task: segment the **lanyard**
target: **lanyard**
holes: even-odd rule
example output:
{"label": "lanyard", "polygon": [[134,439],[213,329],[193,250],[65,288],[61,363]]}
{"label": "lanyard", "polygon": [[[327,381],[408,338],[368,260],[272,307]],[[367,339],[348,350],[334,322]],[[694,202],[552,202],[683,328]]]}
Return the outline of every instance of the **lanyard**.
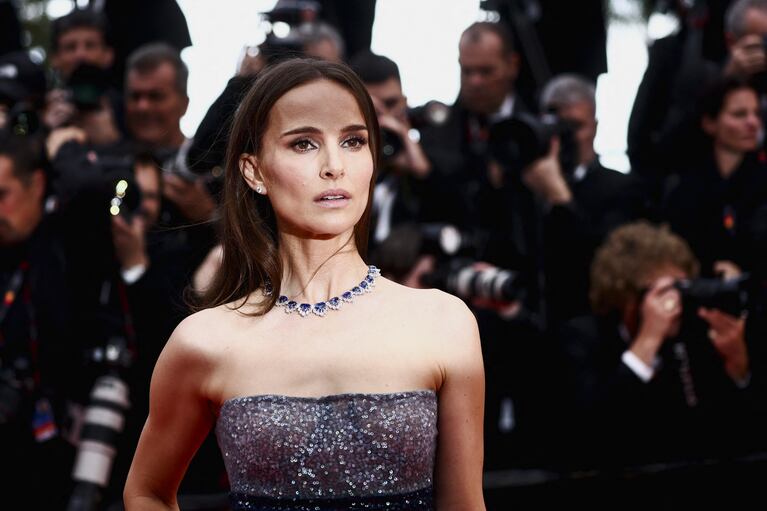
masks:
{"label": "lanyard", "polygon": [[[0,306],[0,324],[1,326],[11,308],[21,294],[22,300],[27,309],[28,321],[28,341],[29,353],[32,371],[32,375],[35,385],[38,387],[41,381],[41,377],[38,365],[39,348],[38,337],[38,332],[35,313],[31,298],[31,290],[29,285],[23,286],[24,282],[24,278],[30,267],[29,263],[25,259],[19,266],[10,278],[8,286],[3,296],[3,300]],[[0,332],[0,346],[4,345],[4,338]]]}

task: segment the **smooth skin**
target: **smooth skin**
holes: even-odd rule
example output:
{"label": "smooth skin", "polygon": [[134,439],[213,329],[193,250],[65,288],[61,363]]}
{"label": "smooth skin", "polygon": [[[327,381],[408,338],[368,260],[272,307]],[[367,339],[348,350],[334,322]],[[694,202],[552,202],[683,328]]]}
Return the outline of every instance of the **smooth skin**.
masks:
{"label": "smooth skin", "polygon": [[[461,301],[440,291],[410,289],[379,277],[374,291],[324,318],[312,316],[304,318],[275,309],[260,317],[248,317],[232,309],[232,304],[201,311],[184,320],[170,338],[156,366],[152,381],[150,411],[124,491],[126,510],[177,510],[176,491],[196,450],[215,423],[218,412],[223,402],[234,397],[267,394],[316,397],[344,393],[388,393],[433,388],[439,395],[438,439],[435,482],[435,505],[438,510],[484,510],[482,487],[484,376],[478,329],[473,315]],[[366,273],[366,267],[353,244],[353,228],[365,209],[373,166],[364,119],[352,95],[341,86],[323,79],[290,90],[274,104],[259,155],[242,155],[241,173],[253,190],[259,187],[272,203],[277,216],[282,254],[285,264],[282,293],[310,302],[323,300],[355,285]],[[316,196],[329,189],[344,189],[351,198],[337,208],[317,203]],[[257,291],[250,296],[241,312],[249,312],[262,295]]]}

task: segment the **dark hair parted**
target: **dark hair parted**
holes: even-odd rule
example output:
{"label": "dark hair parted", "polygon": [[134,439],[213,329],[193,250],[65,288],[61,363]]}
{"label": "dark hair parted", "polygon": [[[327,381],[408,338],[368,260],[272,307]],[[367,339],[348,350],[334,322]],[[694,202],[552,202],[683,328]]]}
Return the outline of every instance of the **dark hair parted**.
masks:
{"label": "dark hair parted", "polygon": [[240,104],[233,122],[227,150],[222,208],[221,231],[223,254],[221,265],[209,289],[203,293],[202,307],[212,307],[242,300],[237,309],[243,305],[249,295],[269,281],[273,288],[272,294],[261,302],[254,315],[266,314],[273,307],[279,294],[283,268],[279,253],[279,241],[275,214],[267,197],[255,193],[247,184],[240,171],[240,159],[243,154],[259,155],[270,118],[270,113],[277,101],[288,92],[297,87],[321,80],[327,80],[338,84],[353,95],[365,121],[374,168],[369,188],[368,201],[362,216],[354,228],[354,241],[360,254],[365,258],[375,175],[379,158],[379,128],[374,107],[365,87],[355,73],[347,65],[311,59],[298,58],[282,61],[266,68],[258,77]]}
{"label": "dark hair parted", "polygon": [[654,272],[665,267],[671,266],[681,269],[690,277],[695,277],[699,270],[699,264],[685,240],[673,233],[666,226],[656,226],[646,221],[638,221],[616,228],[597,251],[592,264],[590,297],[593,311],[597,314],[606,315],[615,312],[621,312],[631,300],[639,298],[646,280]]}

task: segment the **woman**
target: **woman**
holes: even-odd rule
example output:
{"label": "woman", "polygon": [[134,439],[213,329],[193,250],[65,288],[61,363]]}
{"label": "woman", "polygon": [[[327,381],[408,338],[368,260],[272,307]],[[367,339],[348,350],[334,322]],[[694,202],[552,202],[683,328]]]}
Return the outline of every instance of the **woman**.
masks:
{"label": "woman", "polygon": [[176,509],[176,491],[187,465],[210,428],[215,427],[230,478],[233,509],[461,509],[484,509],[481,488],[484,371],[475,319],[461,301],[440,292],[411,290],[379,277],[363,261],[379,137],[374,108],[358,78],[346,66],[311,60],[291,60],[273,66],[259,77],[239,107],[229,142],[223,218],[223,263],[206,297],[207,308],[187,318],[171,336],[157,364],[152,382],[150,411],[125,488],[126,509]]}
{"label": "woman", "polygon": [[703,275],[723,274],[729,277],[744,272],[764,272],[767,268],[767,170],[765,154],[760,145],[762,129],[759,95],[749,83],[735,78],[728,78],[713,85],[702,101],[701,126],[709,141],[709,145],[703,147],[700,155],[689,155],[690,169],[670,182],[664,204],[664,216],[674,231],[687,240],[701,263]]}

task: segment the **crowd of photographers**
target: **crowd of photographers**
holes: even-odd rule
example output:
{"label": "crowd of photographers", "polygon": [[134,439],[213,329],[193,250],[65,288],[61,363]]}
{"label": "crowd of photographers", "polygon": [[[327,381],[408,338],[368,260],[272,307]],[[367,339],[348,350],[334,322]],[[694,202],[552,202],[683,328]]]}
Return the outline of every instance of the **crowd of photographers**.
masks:
{"label": "crowd of photographers", "polygon": [[[652,45],[649,64],[634,105],[628,134],[632,171],[626,174],[603,167],[594,149],[597,121],[593,73],[559,73],[525,93],[518,85],[533,82],[512,23],[477,22],[466,29],[458,40],[461,94],[452,106],[435,102],[409,107],[395,62],[366,50],[349,55],[343,38],[333,26],[316,20],[296,24],[286,39],[273,37],[245,53],[237,73],[211,106],[192,140],[185,137],[179,123],[187,108],[187,69],[176,45],[152,41],[133,50],[117,74],[106,21],[93,10],[77,10],[53,22],[48,61],[55,81],[22,50],[0,55],[0,373],[0,481],[45,508],[96,509],[99,501],[117,500],[147,411],[149,377],[163,344],[218,264],[216,219],[227,130],[237,103],[264,65],[286,53],[346,62],[359,74],[373,100],[382,130],[383,157],[373,199],[369,258],[388,277],[413,287],[437,287],[466,299],[480,323],[486,367],[486,468],[543,467],[565,471],[740,456],[767,448],[767,298],[767,157],[763,137],[767,88],[767,1],[731,1],[724,20],[722,55],[705,53],[698,11],[680,11],[682,30]],[[218,453],[210,440],[202,448],[181,492],[201,493],[227,490]]]}

